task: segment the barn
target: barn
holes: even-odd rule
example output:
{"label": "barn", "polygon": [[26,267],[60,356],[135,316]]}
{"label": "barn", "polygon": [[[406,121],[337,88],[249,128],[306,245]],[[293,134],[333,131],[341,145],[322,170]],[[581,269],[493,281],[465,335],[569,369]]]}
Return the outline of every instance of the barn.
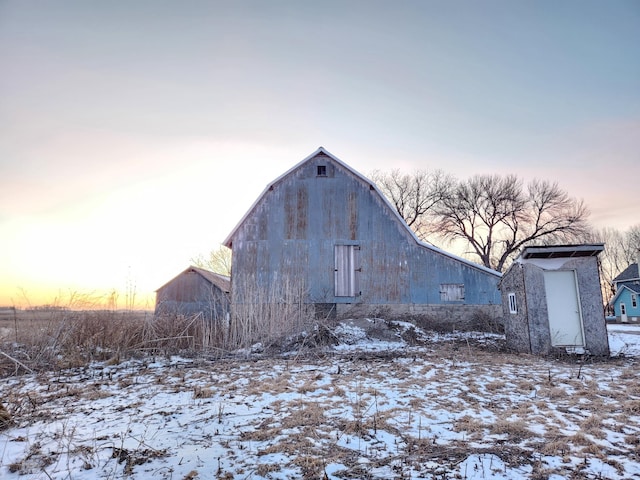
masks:
{"label": "barn", "polygon": [[205,269],[191,266],[165,284],[156,291],[156,298],[155,315],[182,315],[187,316],[201,314],[208,319],[225,319],[229,311],[230,278],[226,276],[220,275]]}
{"label": "barn", "polygon": [[499,318],[502,313],[498,284],[501,274],[420,241],[372,181],[357,172],[322,147],[269,184],[225,240],[223,244],[232,249],[232,278],[233,304],[245,302],[250,297],[247,285],[249,280],[267,292],[284,284],[293,285],[305,292],[304,301],[323,314],[343,316],[354,312],[427,315],[457,324],[465,323],[479,313]]}
{"label": "barn", "polygon": [[503,307],[503,315],[507,345],[511,349],[518,352],[547,355],[555,351],[581,353],[603,356],[609,356],[608,339],[600,283],[597,256],[604,248],[603,244],[538,246],[526,247],[502,278],[500,285]]}

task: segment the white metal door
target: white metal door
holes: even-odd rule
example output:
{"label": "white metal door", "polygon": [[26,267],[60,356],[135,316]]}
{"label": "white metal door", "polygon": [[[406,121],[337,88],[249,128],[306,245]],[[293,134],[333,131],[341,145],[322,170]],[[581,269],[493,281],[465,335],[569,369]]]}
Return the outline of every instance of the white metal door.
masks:
{"label": "white metal door", "polygon": [[584,346],[584,340],[582,323],[575,272],[571,271],[544,271],[544,279],[552,346]]}
{"label": "white metal door", "polygon": [[628,322],[628,318],[627,314],[626,305],[623,303],[621,303],[620,306],[621,317],[621,321],[622,323],[626,323]]}
{"label": "white metal door", "polygon": [[334,250],[335,260],[335,296],[340,296],[353,297],[358,295],[358,280],[357,273],[359,272],[358,257],[359,246],[355,245],[336,245]]}

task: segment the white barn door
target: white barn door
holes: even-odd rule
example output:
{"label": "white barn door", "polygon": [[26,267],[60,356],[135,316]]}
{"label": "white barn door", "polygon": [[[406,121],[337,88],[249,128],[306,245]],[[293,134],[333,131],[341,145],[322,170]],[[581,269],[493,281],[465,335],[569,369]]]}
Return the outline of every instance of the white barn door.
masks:
{"label": "white barn door", "polygon": [[544,279],[552,346],[571,346],[584,347],[584,341],[583,328],[579,303],[575,271],[544,271]]}
{"label": "white barn door", "polygon": [[357,273],[359,272],[358,259],[359,246],[355,245],[336,245],[334,250],[335,258],[335,296],[353,297],[357,296],[359,287]]}

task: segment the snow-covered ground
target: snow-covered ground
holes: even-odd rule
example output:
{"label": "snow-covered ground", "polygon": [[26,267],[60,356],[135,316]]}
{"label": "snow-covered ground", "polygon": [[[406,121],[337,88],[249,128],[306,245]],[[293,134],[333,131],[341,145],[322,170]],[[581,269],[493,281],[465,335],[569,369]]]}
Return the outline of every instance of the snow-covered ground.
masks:
{"label": "snow-covered ground", "polygon": [[637,380],[640,355],[640,326],[610,325],[610,346],[615,357],[607,361],[575,358],[548,359],[503,353],[503,338],[497,335],[424,333],[405,324],[379,322],[372,329],[361,321],[344,323],[334,331],[341,344],[325,350],[291,354],[275,358],[255,356],[232,360],[209,360],[172,357],[131,360],[117,364],[99,363],[81,369],[5,378],[0,385],[0,398],[12,415],[13,425],[0,432],[0,478],[67,479],[153,478],[158,479],[273,479],[298,478],[359,479],[458,478],[462,479],[571,478],[616,479],[640,478],[640,387]]}

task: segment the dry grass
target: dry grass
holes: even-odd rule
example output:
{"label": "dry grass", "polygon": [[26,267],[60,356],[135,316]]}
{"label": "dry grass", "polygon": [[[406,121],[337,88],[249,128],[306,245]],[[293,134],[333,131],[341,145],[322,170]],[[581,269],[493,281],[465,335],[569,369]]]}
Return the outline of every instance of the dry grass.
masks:
{"label": "dry grass", "polygon": [[491,425],[490,429],[492,434],[503,435],[507,434],[512,441],[519,441],[533,436],[533,433],[528,428],[526,422],[520,419],[512,420],[499,419]]}
{"label": "dry grass", "polygon": [[[143,355],[202,354],[220,357],[238,349],[246,349],[259,342],[265,348],[285,348],[283,340],[298,337],[296,347],[318,345],[327,340],[323,337],[326,329],[319,327],[309,306],[302,302],[305,292],[303,287],[283,279],[277,281],[277,288],[260,289],[249,279],[243,284],[248,301],[236,295],[236,306],[230,321],[225,318],[211,320],[200,314],[190,316],[174,315],[155,316],[149,312],[79,309],[71,307],[91,306],[89,299],[74,298],[70,308],[52,307],[46,309],[16,310],[0,310],[0,372],[0,376],[49,369],[60,369],[84,366],[93,361],[107,361],[114,365],[127,358]],[[302,331],[316,331],[312,335],[300,336]]]}
{"label": "dry grass", "polygon": [[[144,386],[128,364],[116,365],[109,371],[131,373],[114,376],[113,382],[127,399],[122,415],[143,407],[143,399],[131,405],[130,399],[149,385],[161,392],[187,392],[191,401],[187,408],[202,409],[197,417],[198,425],[208,422],[213,433],[205,442],[217,442],[228,451],[228,464],[217,473],[218,478],[242,478],[259,475],[278,479],[284,469],[296,468],[301,478],[321,478],[327,463],[342,463],[347,470],[339,478],[375,478],[375,467],[397,468],[397,478],[453,478],[458,464],[473,453],[494,454],[509,465],[530,465],[533,470],[527,478],[547,478],[553,474],[570,478],[577,458],[597,458],[614,465],[617,457],[609,458],[601,437],[615,428],[615,422],[623,422],[627,445],[616,445],[616,451],[633,456],[639,454],[640,444],[634,440],[640,432],[633,422],[634,403],[629,404],[629,414],[620,415],[626,400],[618,399],[610,387],[622,388],[618,378],[612,379],[605,364],[593,374],[601,388],[589,394],[610,407],[600,412],[583,403],[576,379],[571,379],[571,366],[557,368],[550,383],[546,361],[533,358],[525,370],[507,354],[494,354],[489,364],[482,360],[465,363],[456,358],[443,366],[440,346],[434,346],[416,361],[409,356],[380,359],[374,354],[357,358],[333,353],[310,360],[278,357],[222,359],[192,364],[192,368],[148,369],[145,374],[163,379],[146,378]],[[7,399],[13,414],[39,422],[55,414],[57,404],[72,405],[102,394],[100,386],[110,378],[92,378],[85,384],[46,381],[57,373],[42,373],[42,384],[50,384],[49,390],[19,390],[20,376]],[[22,460],[13,466],[17,472],[41,467],[45,455],[26,452]],[[267,397],[273,399],[258,413],[245,414],[245,407],[252,409]],[[141,448],[140,455],[129,452],[131,470],[146,452]],[[541,455],[558,457],[553,466],[540,460]],[[172,412],[164,411],[155,414],[171,421]],[[250,455],[244,467],[230,467]],[[270,453],[284,457],[282,464],[274,461]],[[174,478],[188,478],[189,470]],[[540,392],[539,396],[530,395],[533,388]],[[497,356],[502,364],[496,372]],[[433,372],[426,380],[423,371]],[[550,394],[555,389],[563,394]],[[389,437],[397,440],[384,443]]]}
{"label": "dry grass", "polygon": [[460,432],[464,431],[470,434],[482,434],[488,427],[485,423],[469,415],[465,415],[458,419],[455,425],[455,431]]}

